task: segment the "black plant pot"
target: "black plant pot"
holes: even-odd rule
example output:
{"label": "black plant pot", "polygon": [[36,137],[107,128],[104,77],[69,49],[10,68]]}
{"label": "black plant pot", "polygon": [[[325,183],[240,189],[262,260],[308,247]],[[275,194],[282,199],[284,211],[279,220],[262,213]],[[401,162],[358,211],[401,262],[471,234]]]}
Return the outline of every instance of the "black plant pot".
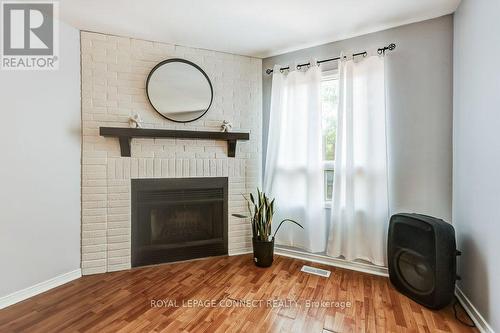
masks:
{"label": "black plant pot", "polygon": [[274,238],[270,241],[264,241],[253,238],[252,241],[253,245],[254,261],[256,266],[261,267],[269,267],[273,264],[274,246]]}

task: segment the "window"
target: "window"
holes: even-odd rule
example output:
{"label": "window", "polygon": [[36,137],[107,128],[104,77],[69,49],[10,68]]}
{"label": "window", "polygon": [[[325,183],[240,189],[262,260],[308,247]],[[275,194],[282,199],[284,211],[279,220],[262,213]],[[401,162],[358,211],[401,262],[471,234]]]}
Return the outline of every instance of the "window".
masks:
{"label": "window", "polygon": [[337,123],[337,115],[339,87],[338,76],[336,71],[323,72],[323,75],[321,85],[322,120],[323,157],[324,171],[324,195],[327,205],[329,205],[332,198],[334,174],[335,146]]}

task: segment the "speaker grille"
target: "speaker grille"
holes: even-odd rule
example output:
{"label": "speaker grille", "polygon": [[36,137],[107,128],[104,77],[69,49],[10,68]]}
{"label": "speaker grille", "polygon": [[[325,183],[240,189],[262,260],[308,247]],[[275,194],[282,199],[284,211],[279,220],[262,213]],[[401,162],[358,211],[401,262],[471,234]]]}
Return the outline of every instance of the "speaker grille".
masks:
{"label": "speaker grille", "polygon": [[416,293],[423,294],[428,294],[433,292],[435,285],[435,278],[432,266],[430,265],[428,260],[423,256],[408,250],[402,250],[396,257],[396,261],[397,273],[405,284],[407,288]]}

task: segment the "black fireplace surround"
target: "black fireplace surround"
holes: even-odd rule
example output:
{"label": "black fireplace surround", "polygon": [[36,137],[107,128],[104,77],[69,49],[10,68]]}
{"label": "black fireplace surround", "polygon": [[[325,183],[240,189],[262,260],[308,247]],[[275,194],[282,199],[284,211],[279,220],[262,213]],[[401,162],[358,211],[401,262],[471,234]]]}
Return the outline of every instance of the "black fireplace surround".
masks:
{"label": "black fireplace surround", "polygon": [[132,267],[221,255],[228,255],[228,179],[224,177],[211,177],[209,178],[179,178],[157,179],[132,179],[131,187],[132,211]]}

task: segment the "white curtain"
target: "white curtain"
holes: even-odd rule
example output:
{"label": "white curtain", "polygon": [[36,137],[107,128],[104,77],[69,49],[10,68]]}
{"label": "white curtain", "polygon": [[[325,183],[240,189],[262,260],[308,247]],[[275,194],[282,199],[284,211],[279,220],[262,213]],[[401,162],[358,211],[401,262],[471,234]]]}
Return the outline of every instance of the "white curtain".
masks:
{"label": "white curtain", "polygon": [[377,265],[386,266],[386,245],[389,214],[388,193],[387,159],[384,70],[384,58],[379,56],[372,56],[358,60],[346,59],[339,61],[339,100],[333,197],[327,251],[327,255],[334,257],[342,256],[347,260],[363,259]]}
{"label": "white curtain", "polygon": [[284,224],[277,235],[276,240],[277,244],[299,247],[310,252],[320,252],[325,250],[326,246],[327,226],[324,206],[322,157],[321,142],[321,113],[320,94],[321,72],[317,65],[305,70],[280,73],[279,66],[275,66],[273,73],[270,118],[264,182],[264,191],[276,199],[276,212],[273,224],[274,229],[283,218],[291,218],[304,225],[304,230],[291,223]]}

